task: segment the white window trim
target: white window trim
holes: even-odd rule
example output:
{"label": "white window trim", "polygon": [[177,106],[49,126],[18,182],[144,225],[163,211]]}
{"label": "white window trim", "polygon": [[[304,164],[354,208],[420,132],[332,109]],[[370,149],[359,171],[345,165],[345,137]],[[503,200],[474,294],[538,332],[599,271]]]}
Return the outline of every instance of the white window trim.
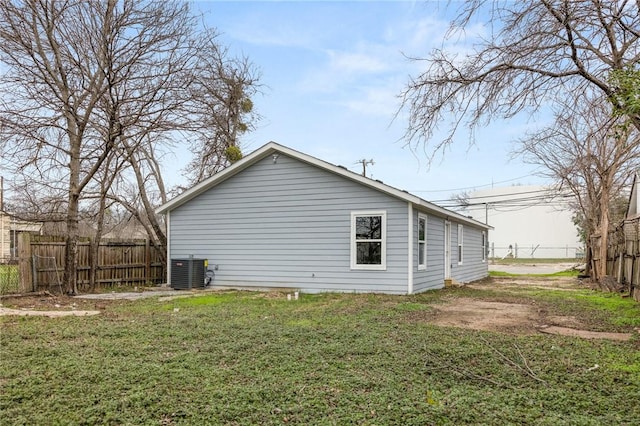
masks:
{"label": "white window trim", "polygon": [[[428,224],[427,215],[420,213],[418,215],[417,238],[417,243],[418,265],[418,270],[426,270],[427,268],[427,225]],[[420,221],[424,220],[425,227],[424,240],[421,241],[419,237]],[[419,248],[421,243],[424,243],[424,252],[423,259],[420,259],[420,252]]]}
{"label": "white window trim", "polygon": [[[387,238],[386,231],[386,211],[375,210],[377,211],[357,211],[351,212],[351,220],[350,243],[351,248],[350,253],[350,266],[352,270],[386,270],[386,242]],[[357,257],[356,254],[357,253],[356,244],[356,217],[361,217],[363,216],[381,216],[381,225],[382,229],[381,242],[381,264],[377,265],[373,264],[356,264]]]}
{"label": "white window trim", "polygon": [[463,264],[464,256],[464,227],[461,223],[457,225],[458,235],[458,239],[457,243],[458,247],[458,265],[462,265]]}
{"label": "white window trim", "polygon": [[486,231],[482,231],[482,237],[481,235],[482,241],[481,240],[482,246],[482,261],[484,264],[487,260],[487,245],[488,247],[487,238],[487,233]]}

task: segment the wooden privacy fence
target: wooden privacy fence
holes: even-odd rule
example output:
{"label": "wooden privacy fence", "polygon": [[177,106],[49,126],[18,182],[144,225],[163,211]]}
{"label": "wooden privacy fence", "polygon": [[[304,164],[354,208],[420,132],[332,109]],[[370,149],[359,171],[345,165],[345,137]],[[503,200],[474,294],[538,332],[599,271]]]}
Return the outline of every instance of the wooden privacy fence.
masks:
{"label": "wooden privacy fence", "polygon": [[[124,240],[102,239],[99,244],[97,254],[95,282],[96,288],[106,288],[122,286],[155,285],[166,282],[166,268],[159,249],[146,240]],[[49,290],[62,291],[66,290],[66,284],[63,280],[66,249],[63,237],[43,236],[22,233],[18,242],[20,278],[22,292]],[[90,262],[91,240],[81,240],[78,245],[78,266],[77,281],[79,291],[90,291]]]}
{"label": "wooden privacy fence", "polygon": [[[620,226],[609,232],[608,236],[607,263],[607,275],[612,276],[622,289],[630,294],[636,301],[640,301],[640,217],[632,219],[627,219]],[[594,267],[598,268],[601,261],[599,254],[599,249],[601,242],[601,235],[596,235],[592,237],[593,263]]]}

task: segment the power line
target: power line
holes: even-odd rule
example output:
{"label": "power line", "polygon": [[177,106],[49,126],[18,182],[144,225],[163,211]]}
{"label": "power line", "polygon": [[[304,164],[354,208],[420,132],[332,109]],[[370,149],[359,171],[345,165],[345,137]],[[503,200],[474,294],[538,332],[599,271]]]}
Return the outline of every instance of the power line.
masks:
{"label": "power line", "polygon": [[[474,207],[488,205],[495,209],[496,206],[507,208],[524,208],[542,205],[550,206],[563,207],[567,205],[567,201],[573,198],[573,194],[556,192],[555,193],[548,191],[524,191],[519,193],[482,197],[471,197],[475,199],[483,199],[493,197],[504,197],[500,200],[469,202],[450,202],[454,200],[442,200],[438,202],[442,207],[449,208]],[[517,195],[525,195],[527,194],[538,194],[536,195],[530,195],[523,197],[517,197]],[[516,195],[516,197],[508,197],[511,195]]]}
{"label": "power line", "polygon": [[490,184],[477,185],[466,187],[446,189],[436,190],[410,190],[407,192],[414,193],[438,193],[459,191],[487,187],[492,187],[496,184],[499,184],[511,182],[525,178],[530,177],[530,175],[526,175],[518,177],[501,181],[494,182],[488,183]]}
{"label": "power line", "polygon": [[[537,198],[545,198],[564,197],[569,198],[573,196],[569,193],[556,191],[547,189],[543,189],[541,190],[537,190],[517,192],[482,196],[468,197],[463,197],[467,205],[491,203],[495,203],[503,201],[523,200]],[[483,200],[493,198],[498,198],[498,197],[506,198],[503,200],[485,201],[478,201],[477,203],[467,202],[470,200]],[[451,202],[453,199],[445,199],[441,200],[433,200],[434,203],[442,203]],[[528,197],[514,198],[514,196],[522,195],[526,195],[528,194],[540,194],[532,197]]]}

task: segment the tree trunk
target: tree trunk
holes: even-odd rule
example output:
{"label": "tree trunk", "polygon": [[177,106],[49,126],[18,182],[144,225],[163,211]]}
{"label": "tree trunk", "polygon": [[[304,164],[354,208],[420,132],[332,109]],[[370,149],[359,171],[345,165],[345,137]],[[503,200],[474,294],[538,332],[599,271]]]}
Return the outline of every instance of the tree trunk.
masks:
{"label": "tree trunk", "polygon": [[[78,132],[74,131],[75,137],[70,137],[69,168],[69,174],[68,201],[66,222],[67,228],[65,266],[64,280],[67,284],[67,292],[72,295],[78,294],[77,279],[77,257],[79,233],[78,226],[79,222],[80,176],[80,152],[81,138],[77,136]],[[74,122],[68,118],[68,126],[73,130],[78,130]]]}
{"label": "tree trunk", "polygon": [[105,223],[106,200],[108,187],[113,183],[113,178],[115,174],[110,177],[112,178],[107,177],[108,171],[111,167],[111,161],[107,161],[105,176],[102,182],[97,215],[96,230],[90,245],[90,252],[89,256],[90,268],[90,274],[89,278],[91,291],[95,291],[97,284],[97,273],[99,248],[102,237],[104,233]]}
{"label": "tree trunk", "polygon": [[608,236],[609,226],[609,205],[610,193],[608,185],[603,185],[601,194],[600,195],[600,235],[601,235],[599,251],[600,263],[598,269],[598,279],[602,279],[607,273]]}
{"label": "tree trunk", "polygon": [[77,279],[77,264],[78,238],[78,203],[79,195],[73,191],[70,191],[69,196],[69,205],[67,211],[67,232],[66,243],[65,270],[64,279],[67,284],[67,290],[69,294],[74,295],[78,294]]}
{"label": "tree trunk", "polygon": [[592,264],[591,266],[593,256],[592,255],[592,251],[591,244],[587,242],[585,249],[585,268],[584,275],[587,276],[591,277],[592,275]]}
{"label": "tree trunk", "polygon": [[104,230],[104,214],[105,206],[104,197],[101,197],[96,231],[90,245],[89,263],[90,263],[89,277],[91,292],[95,291],[97,284],[96,275],[97,277],[98,256],[100,244]]}
{"label": "tree trunk", "polygon": [[[135,176],[139,192],[140,200],[141,201],[149,224],[153,230],[157,241],[162,248],[161,252],[166,253],[167,241],[166,232],[164,228],[158,220],[148,195],[145,183],[146,180],[142,170],[133,150],[127,143],[124,144],[131,159],[130,164]],[[157,179],[158,183],[161,179]],[[156,177],[161,178],[161,176]]]}
{"label": "tree trunk", "polygon": [[89,248],[89,286],[91,292],[95,292],[96,286],[97,259],[98,255],[98,248],[100,240],[98,236],[94,236],[94,237],[90,239]]}

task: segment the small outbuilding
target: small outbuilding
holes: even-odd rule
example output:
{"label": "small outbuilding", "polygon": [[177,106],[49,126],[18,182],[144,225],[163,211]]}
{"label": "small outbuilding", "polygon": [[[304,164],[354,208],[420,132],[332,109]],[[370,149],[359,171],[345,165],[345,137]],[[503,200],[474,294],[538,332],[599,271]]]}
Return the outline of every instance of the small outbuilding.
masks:
{"label": "small outbuilding", "polygon": [[270,142],[158,208],[157,212],[166,215],[168,242],[167,259],[199,258],[208,260],[208,268],[215,272],[214,286],[262,289],[283,288],[305,292],[373,292],[397,294],[410,294],[443,287],[446,280],[467,283],[488,276],[487,255],[489,226],[429,202],[411,194],[276,143]]}

